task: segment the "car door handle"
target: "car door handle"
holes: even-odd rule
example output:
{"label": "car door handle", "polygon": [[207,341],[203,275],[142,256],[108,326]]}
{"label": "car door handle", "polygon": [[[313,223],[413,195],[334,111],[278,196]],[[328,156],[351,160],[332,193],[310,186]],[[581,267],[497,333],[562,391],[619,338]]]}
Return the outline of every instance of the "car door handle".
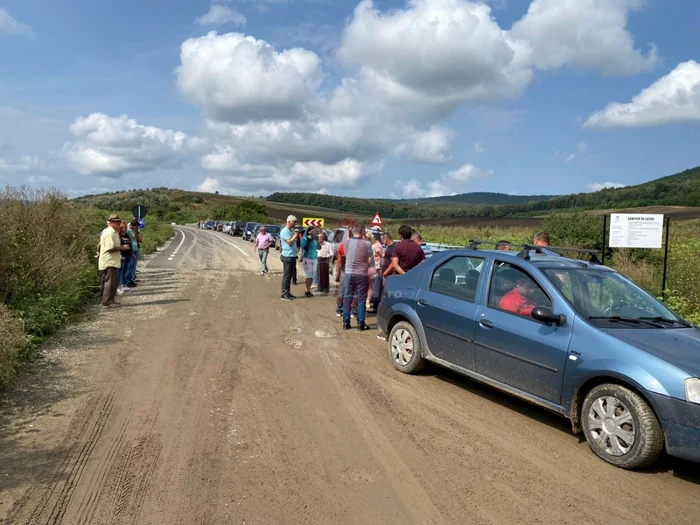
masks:
{"label": "car door handle", "polygon": [[494,327],[493,323],[491,321],[484,319],[483,319],[479,321],[479,323],[480,325],[485,328],[489,328],[489,329]]}
{"label": "car door handle", "polygon": [[417,302],[418,305],[423,306],[428,306],[428,302],[427,301],[423,299],[419,299]]}

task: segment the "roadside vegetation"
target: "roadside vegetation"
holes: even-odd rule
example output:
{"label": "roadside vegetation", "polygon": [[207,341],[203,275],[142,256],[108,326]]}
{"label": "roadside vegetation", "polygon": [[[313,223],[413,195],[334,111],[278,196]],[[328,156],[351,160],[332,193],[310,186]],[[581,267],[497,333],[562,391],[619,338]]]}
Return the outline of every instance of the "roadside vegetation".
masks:
{"label": "roadside vegetation", "polygon": [[[603,221],[602,217],[581,212],[570,212],[548,215],[540,228],[495,228],[488,225],[488,219],[484,219],[485,225],[480,227],[451,227],[414,224],[427,242],[458,246],[467,246],[471,240],[499,241],[507,240],[515,244],[532,243],[534,234],[539,230],[548,231],[553,246],[573,247],[602,250],[602,235]],[[700,326],[700,228],[700,220],[671,222],[667,276],[666,299],[667,304],[685,318],[695,324]],[[663,250],[623,249],[607,249],[605,263],[627,276],[656,296],[661,297],[663,265]]]}
{"label": "roadside vegetation", "polygon": [[[9,382],[23,362],[35,358],[37,346],[84,312],[99,292],[100,280],[95,255],[100,232],[105,226],[108,215],[115,212],[128,219],[132,217],[128,211],[119,209],[101,209],[90,206],[78,206],[59,192],[8,187],[0,192],[0,388]],[[167,222],[149,216],[142,249],[144,254],[150,253],[172,236],[172,228]]]}

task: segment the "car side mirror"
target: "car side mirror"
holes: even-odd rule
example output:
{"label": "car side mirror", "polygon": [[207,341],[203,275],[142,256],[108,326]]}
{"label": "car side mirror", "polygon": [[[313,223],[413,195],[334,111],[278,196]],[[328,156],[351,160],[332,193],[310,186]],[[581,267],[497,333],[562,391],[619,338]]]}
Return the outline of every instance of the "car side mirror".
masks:
{"label": "car side mirror", "polygon": [[555,314],[551,309],[542,307],[535,307],[531,313],[531,317],[536,320],[544,323],[548,325],[556,324],[558,326],[565,324],[567,320],[565,314]]}

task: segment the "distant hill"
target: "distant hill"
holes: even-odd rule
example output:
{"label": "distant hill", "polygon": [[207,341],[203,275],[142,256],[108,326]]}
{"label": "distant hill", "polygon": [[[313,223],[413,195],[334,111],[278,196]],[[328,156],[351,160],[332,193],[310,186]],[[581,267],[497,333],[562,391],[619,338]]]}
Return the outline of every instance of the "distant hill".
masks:
{"label": "distant hill", "polygon": [[351,198],[313,193],[274,193],[268,197],[268,201],[293,205],[318,206],[343,212],[370,215],[378,211],[386,218],[438,219],[476,217],[502,217],[535,216],[558,210],[577,209],[584,210],[634,208],[648,206],[679,206],[700,207],[700,166],[680,173],[633,186],[616,189],[606,189],[591,193],[583,193],[560,196],[514,196],[496,193],[476,193],[428,199],[399,200]]}
{"label": "distant hill", "polygon": [[[184,222],[194,222],[199,219],[221,219],[215,215],[217,208],[234,206],[247,199],[242,197],[223,195],[212,193],[194,192],[163,187],[148,189],[138,189],[94,195],[86,195],[73,199],[75,203],[113,211],[127,211],[140,204],[145,206],[159,217],[169,221]],[[253,199],[264,205],[268,216],[276,222],[283,222],[289,214],[298,215],[300,219],[304,217],[322,217],[332,220],[344,219],[348,214],[342,211],[320,207],[309,208],[304,206],[270,202],[263,199]],[[368,216],[361,214],[355,214],[357,219],[366,220]]]}
{"label": "distant hill", "polygon": [[514,195],[501,193],[485,192],[474,192],[447,196],[413,199],[404,199],[400,202],[425,206],[439,207],[460,206],[486,206],[520,204],[536,201],[548,200],[557,197],[550,195]]}
{"label": "distant hill", "polygon": [[[468,193],[452,196],[409,200],[367,199],[326,195],[315,193],[275,193],[264,199],[255,199],[264,205],[270,218],[282,222],[290,212],[301,217],[323,217],[333,222],[350,215],[364,221],[379,211],[385,219],[429,219],[442,223],[450,219],[467,219],[477,217],[509,218],[542,216],[552,211],[579,210],[618,210],[645,207],[700,207],[700,166],[676,174],[625,188],[601,190],[597,192],[555,196],[522,196],[497,193]],[[143,204],[165,219],[179,221],[212,218],[216,207],[237,205],[245,198],[165,188],[152,188],[84,196],[74,200],[80,204],[92,205],[107,210],[129,210],[137,204]],[[697,213],[690,209],[682,212],[689,217]]]}

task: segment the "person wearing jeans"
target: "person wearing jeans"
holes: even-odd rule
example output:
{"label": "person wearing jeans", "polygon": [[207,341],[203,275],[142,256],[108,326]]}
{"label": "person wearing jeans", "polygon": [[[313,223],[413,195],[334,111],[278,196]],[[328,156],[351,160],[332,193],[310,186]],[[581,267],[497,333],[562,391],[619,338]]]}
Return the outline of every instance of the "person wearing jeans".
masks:
{"label": "person wearing jeans", "polygon": [[369,329],[365,322],[369,267],[371,261],[373,257],[372,245],[363,238],[363,228],[360,224],[352,228],[352,237],[343,242],[343,250],[345,254],[345,269],[343,297],[343,329],[348,330],[350,326],[351,309],[353,300],[357,300],[357,329],[361,332]]}
{"label": "person wearing jeans", "polygon": [[273,241],[272,236],[268,233],[265,225],[262,225],[256,238],[253,249],[254,253],[257,250],[261,263],[261,275],[268,273],[267,260],[269,249]]}
{"label": "person wearing jeans", "polygon": [[289,215],[286,222],[286,226],[280,231],[281,251],[281,259],[283,266],[283,273],[281,287],[281,300],[290,300],[295,298],[290,292],[290,287],[293,273],[296,267],[298,250],[299,230],[294,228],[298,219],[294,215]]}
{"label": "person wearing jeans", "polygon": [[128,226],[127,233],[130,238],[133,258],[130,263],[129,271],[126,277],[128,286],[131,287],[136,286],[136,270],[138,261],[140,254],[140,248],[139,241],[140,235],[138,231],[138,219],[133,219]]}
{"label": "person wearing jeans", "polygon": [[121,253],[122,258],[119,272],[120,286],[118,293],[121,294],[121,293],[131,291],[130,282],[131,271],[133,262],[133,255],[131,242],[131,238],[129,237],[126,223],[122,221],[120,224],[120,245],[123,246]]}

